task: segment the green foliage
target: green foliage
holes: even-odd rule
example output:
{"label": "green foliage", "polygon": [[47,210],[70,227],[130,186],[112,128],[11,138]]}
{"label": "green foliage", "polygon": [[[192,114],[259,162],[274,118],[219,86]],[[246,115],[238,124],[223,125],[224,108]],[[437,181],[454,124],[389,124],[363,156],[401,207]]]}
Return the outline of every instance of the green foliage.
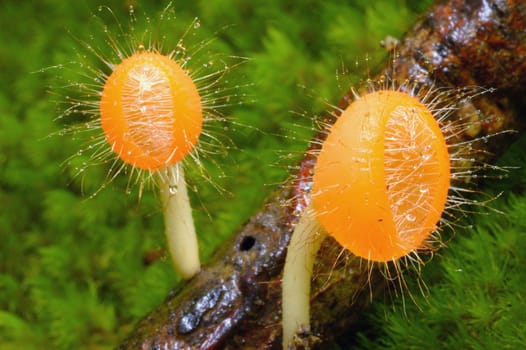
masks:
{"label": "green foliage", "polygon": [[[526,174],[524,148],[526,144],[526,138],[522,137],[500,161],[503,166],[513,167],[507,180],[483,189],[487,196],[497,198],[489,205],[497,211],[472,216],[472,225],[457,230],[455,237],[433,262],[424,268],[423,280],[428,283],[429,296],[415,295],[415,303],[407,303],[404,311],[399,299],[395,301],[396,307],[391,310],[377,304],[376,311],[370,319],[371,328],[367,335],[362,333],[361,344],[364,349],[520,349],[526,348],[526,316],[522,309],[526,296],[523,285],[526,278],[526,271],[523,265],[526,260],[526,199],[524,195],[524,181]],[[410,289],[416,290],[415,283],[410,283]]]}
{"label": "green foliage", "polygon": [[[81,135],[61,135],[61,129],[86,120],[79,112],[58,120],[68,99],[78,97],[74,86],[63,86],[85,74],[85,83],[92,73],[83,66],[83,56],[94,56],[82,43],[87,43],[106,56],[102,21],[114,36],[121,31],[125,42],[130,20],[128,2],[95,0],[78,3],[50,0],[36,2],[7,0],[0,3],[0,64],[2,68],[0,85],[0,311],[0,349],[110,349],[120,342],[137,320],[162,301],[170,289],[180,283],[165,255],[158,259],[148,259],[165,248],[158,194],[146,187],[139,198],[139,187],[127,190],[127,176],[123,175],[98,192],[112,164],[96,164],[81,173],[84,163],[94,162],[88,155],[77,153],[86,140]],[[220,192],[197,176],[191,185],[197,188],[192,199],[196,206],[195,215],[203,257],[209,257],[219,244],[250,216],[276,184],[286,178],[289,168],[304,150],[313,131],[310,116],[323,113],[338,101],[351,84],[366,76],[386,55],[377,44],[387,35],[400,36],[426,7],[417,1],[389,0],[359,1],[352,5],[347,1],[299,1],[292,5],[279,1],[212,0],[208,1],[174,1],[177,20],[162,22],[159,31],[166,33],[165,45],[173,47],[196,16],[201,20],[199,31],[186,37],[185,44],[191,46],[202,40],[213,39],[202,54],[246,57],[249,61],[234,70],[231,84],[240,84],[238,95],[247,95],[242,105],[234,103],[222,111],[233,120],[223,132],[234,143],[227,156],[218,160],[221,170],[205,159],[204,164],[215,184],[226,191]],[[135,6],[135,29],[138,34],[147,26],[155,28],[159,13],[167,4],[143,1]],[[348,71],[342,80],[334,73],[342,67]],[[99,11],[99,5],[108,6],[113,12]],[[362,63],[367,55],[369,59],[365,69]]]}

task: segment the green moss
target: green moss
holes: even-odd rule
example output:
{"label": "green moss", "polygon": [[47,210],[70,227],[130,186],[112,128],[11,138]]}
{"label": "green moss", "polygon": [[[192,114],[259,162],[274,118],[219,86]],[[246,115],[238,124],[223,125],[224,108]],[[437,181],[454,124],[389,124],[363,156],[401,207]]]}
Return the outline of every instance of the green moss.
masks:
{"label": "green moss", "polygon": [[[7,0],[0,3],[0,67],[0,269],[0,349],[109,349],[118,344],[139,318],[162,301],[168,292],[179,280],[166,256],[145,262],[143,258],[165,248],[158,195],[146,187],[139,201],[138,187],[127,193],[127,176],[119,177],[94,197],[89,197],[105,182],[110,164],[96,165],[79,174],[85,162],[92,162],[86,154],[76,154],[85,140],[80,137],[60,136],[60,129],[85,119],[77,113],[56,121],[67,95],[75,98],[75,89],[63,83],[80,77],[82,55],[91,55],[81,42],[103,49],[105,37],[98,22],[105,22],[112,33],[128,29],[129,9],[125,1],[87,1],[75,4],[56,0],[29,2]],[[214,39],[204,52],[246,57],[250,60],[234,71],[232,81],[241,86],[238,94],[247,96],[243,105],[234,104],[222,111],[237,121],[225,132],[235,145],[220,162],[221,170],[205,162],[216,184],[226,190],[221,194],[210,185],[201,183],[193,198],[202,254],[206,259],[220,243],[250,216],[276,184],[284,180],[295,160],[301,156],[313,131],[310,116],[327,111],[325,100],[335,105],[350,85],[368,73],[362,64],[355,70],[355,61],[362,62],[367,53],[372,68],[386,56],[377,43],[387,35],[399,36],[410,26],[417,14],[426,8],[417,1],[359,1],[355,6],[346,1],[300,1],[292,5],[279,1],[217,1],[174,2],[177,20],[163,22],[161,32],[167,33],[166,46],[174,45],[195,17],[201,21],[198,37],[188,36],[185,42],[190,45],[200,39]],[[137,32],[154,23],[165,5],[157,2],[140,2],[135,9]],[[347,66],[349,75],[339,82],[334,72]],[[108,6],[114,13],[98,10],[100,5]]]}

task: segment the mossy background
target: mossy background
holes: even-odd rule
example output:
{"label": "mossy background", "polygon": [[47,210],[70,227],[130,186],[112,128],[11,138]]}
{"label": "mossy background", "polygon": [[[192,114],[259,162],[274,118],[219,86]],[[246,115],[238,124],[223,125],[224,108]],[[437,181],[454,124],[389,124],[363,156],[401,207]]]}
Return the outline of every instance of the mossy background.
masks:
{"label": "mossy background", "polygon": [[[135,322],[162,301],[179,280],[165,254],[159,259],[147,259],[165,247],[158,197],[147,189],[139,202],[137,188],[127,192],[127,176],[121,176],[92,198],[88,197],[104,182],[110,164],[91,167],[79,177],[75,165],[90,161],[86,154],[76,155],[69,164],[63,162],[80,149],[83,139],[58,133],[71,121],[55,118],[61,114],[69,90],[58,87],[79,74],[80,64],[69,65],[74,69],[44,68],[75,63],[83,52],[79,40],[96,43],[104,40],[95,19],[100,5],[110,6],[118,19],[103,18],[111,31],[129,27],[129,5],[134,5],[136,18],[145,25],[154,24],[167,2],[89,1],[75,3],[53,0],[34,2],[3,0],[0,5],[0,261],[0,349],[109,349],[115,347],[132,329]],[[173,1],[177,18],[167,34],[178,39],[196,16],[202,25],[185,43],[215,37],[207,51],[250,58],[233,72],[240,85],[239,94],[248,96],[242,105],[233,104],[222,111],[236,121],[226,132],[236,147],[220,162],[223,175],[213,167],[209,170],[225,193],[218,192],[206,183],[193,196],[196,222],[204,260],[260,206],[264,198],[285,178],[305,148],[314,126],[309,117],[322,114],[329,108],[323,101],[336,104],[350,86],[367,76],[387,56],[378,43],[387,35],[398,37],[411,26],[418,14],[424,12],[431,1],[376,0],[342,1],[258,1]],[[513,170],[503,195],[493,205],[505,213],[475,217],[475,229],[459,233],[449,247],[425,269],[424,279],[431,286],[428,301],[419,301],[421,312],[408,303],[405,316],[398,307],[391,313],[381,302],[370,318],[371,331],[362,333],[363,348],[428,348],[431,342],[438,348],[526,348],[524,318],[520,311],[525,297],[519,286],[524,279],[524,214],[526,203],[522,198],[525,174]],[[343,67],[348,71],[344,77],[335,73]],[[518,161],[512,155],[508,162]]]}

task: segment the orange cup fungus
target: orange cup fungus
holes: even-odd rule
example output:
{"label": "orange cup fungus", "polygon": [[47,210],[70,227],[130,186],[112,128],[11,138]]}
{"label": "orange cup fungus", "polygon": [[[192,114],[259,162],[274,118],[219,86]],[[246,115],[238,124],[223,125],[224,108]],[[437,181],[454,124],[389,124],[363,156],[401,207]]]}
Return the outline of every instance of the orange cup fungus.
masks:
{"label": "orange cup fungus", "polygon": [[190,278],[200,270],[200,264],[197,239],[182,166],[179,162],[192,151],[201,134],[203,122],[203,113],[200,95],[194,82],[185,70],[172,58],[159,53],[139,50],[114,67],[113,71],[106,81],[101,95],[100,108],[101,125],[111,149],[121,160],[135,168],[159,174],[168,247],[176,270],[185,278]]}
{"label": "orange cup fungus", "polygon": [[447,145],[438,123],[428,109],[418,99],[403,92],[383,90],[364,95],[349,106],[332,126],[319,154],[313,178],[312,203],[315,214],[323,228],[344,247],[356,255],[377,262],[393,261],[421,247],[435,229],[444,209],[450,184],[450,163]]}
{"label": "orange cup fungus", "polygon": [[153,52],[137,52],[118,64],[105,83],[100,103],[100,115],[102,127],[113,152],[125,162],[140,169],[152,171],[165,168],[183,159],[193,148],[201,133],[203,121],[201,99],[196,86],[185,70],[174,60],[167,56]]}
{"label": "orange cup fungus", "polygon": [[393,262],[423,247],[435,230],[445,208],[450,184],[450,161],[447,144],[438,123],[429,109],[415,97],[401,91],[379,90],[362,96],[345,109],[330,129],[318,155],[314,171],[310,204],[296,225],[289,244],[282,280],[283,350],[294,344],[295,335],[299,332],[310,332],[310,286],[314,261],[322,240],[327,234],[333,236],[343,247],[359,257],[376,262]]}

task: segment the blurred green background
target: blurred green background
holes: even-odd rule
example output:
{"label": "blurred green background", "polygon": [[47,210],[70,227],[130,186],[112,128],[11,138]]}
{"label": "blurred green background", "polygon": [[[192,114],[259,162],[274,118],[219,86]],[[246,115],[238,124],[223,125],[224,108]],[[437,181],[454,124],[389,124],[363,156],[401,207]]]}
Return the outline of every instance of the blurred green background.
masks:
{"label": "blurred green background", "polygon": [[[130,26],[130,5],[134,10],[136,33],[148,28],[158,28],[159,14],[167,6],[167,2],[87,1],[77,3],[54,0],[32,2],[4,0],[0,3],[0,230],[0,349],[111,349],[131,331],[135,322],[158,304],[180,281],[164,251],[165,243],[158,197],[151,188],[145,189],[139,201],[139,187],[128,188],[125,174],[91,197],[101,185],[109,183],[106,177],[111,164],[95,164],[79,175],[83,163],[94,163],[87,154],[77,154],[86,145],[81,133],[61,135],[61,130],[86,118],[76,113],[57,119],[79,91],[69,84],[94,76],[82,56],[94,56],[81,42],[89,43],[104,57],[104,22],[112,38],[125,38]],[[204,54],[245,57],[249,60],[235,69],[228,83],[239,85],[233,103],[220,111],[232,121],[220,137],[229,137],[235,147],[219,160],[220,169],[204,161],[220,192],[197,176],[189,181],[199,189],[191,194],[199,239],[204,260],[255,211],[270,192],[284,180],[302,154],[315,127],[312,116],[324,114],[352,85],[365,77],[388,56],[378,43],[387,35],[400,37],[431,1],[376,0],[342,1],[267,1],[211,0],[207,1],[173,1],[176,20],[161,20],[167,52],[197,17],[201,25],[185,37],[185,46],[196,46],[202,40],[215,39],[205,47]],[[522,201],[506,194],[499,199],[498,206],[515,206],[496,218],[485,216],[472,235],[485,234],[483,251],[478,246],[479,237],[456,239],[439,263],[435,260],[424,277],[431,290],[429,299],[419,301],[421,311],[408,302],[406,314],[396,307],[394,313],[381,302],[367,319],[371,327],[362,333],[362,348],[421,348],[432,333],[437,338],[437,349],[449,347],[482,348],[483,343],[500,344],[504,337],[509,344],[524,346],[525,325],[515,323],[520,315],[512,312],[525,295],[515,288],[526,276],[517,267],[523,256],[516,252],[524,232],[514,226],[511,233],[496,237],[490,232],[503,232],[513,222],[519,226]],[[511,176],[507,186],[517,193],[523,177]],[[491,283],[475,291],[469,283]],[[455,341],[451,343],[439,343],[444,333]],[[492,275],[478,268],[482,258]],[[470,300],[474,303],[471,310],[460,307]],[[507,161],[522,164],[515,156]],[[488,250],[495,254],[488,263]],[[469,288],[477,295],[464,295]],[[345,76],[335,73],[345,67]]]}

